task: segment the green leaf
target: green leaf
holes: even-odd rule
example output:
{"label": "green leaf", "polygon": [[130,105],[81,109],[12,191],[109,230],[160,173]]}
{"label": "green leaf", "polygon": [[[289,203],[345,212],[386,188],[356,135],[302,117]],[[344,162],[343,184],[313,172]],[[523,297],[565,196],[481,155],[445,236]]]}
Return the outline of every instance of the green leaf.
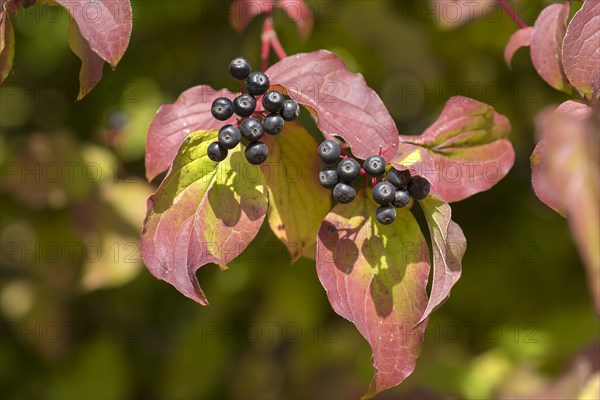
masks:
{"label": "green leaf", "polygon": [[397,209],[397,218],[393,224],[386,226],[377,223],[375,216],[377,206],[371,199],[370,190],[361,190],[351,204],[335,206],[325,219],[318,234],[317,251],[317,268],[318,276],[327,293],[329,300],[335,312],[353,323],[369,343],[373,351],[372,363],[377,370],[365,397],[371,397],[388,388],[398,385],[412,373],[421,351],[426,323],[418,324],[427,306],[427,281],[430,268],[427,245],[413,214],[407,208]]}
{"label": "green leaf", "polygon": [[211,162],[206,153],[208,145],[217,139],[217,130],[194,132],[184,140],[167,175],[156,192],[148,199],[148,210],[141,237],[141,252],[144,263],[153,275],[170,283],[186,296],[204,305],[209,304],[195,277],[196,270],[207,263],[225,264],[238,256],[256,236],[266,214],[268,203],[264,177],[260,169],[246,162],[241,145],[230,151],[228,157],[220,163]]}
{"label": "green leaf", "polygon": [[269,145],[269,156],[267,160],[261,167],[266,178],[269,192],[269,202],[268,221],[273,232],[288,248],[293,261],[297,260],[301,255],[314,260],[315,246],[315,238],[323,219],[331,207],[330,192],[321,187],[317,179],[317,171],[319,167],[319,162],[317,158],[317,144],[307,131],[300,124],[288,122],[282,132],[277,137],[268,137],[266,141]]}

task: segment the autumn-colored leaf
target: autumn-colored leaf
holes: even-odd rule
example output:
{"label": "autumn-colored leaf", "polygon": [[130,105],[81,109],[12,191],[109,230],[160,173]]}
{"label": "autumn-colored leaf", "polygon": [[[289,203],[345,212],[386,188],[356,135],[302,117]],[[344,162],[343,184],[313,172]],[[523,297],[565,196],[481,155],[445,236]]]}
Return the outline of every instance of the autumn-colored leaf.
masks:
{"label": "autumn-colored leaf", "polygon": [[190,88],[183,92],[173,104],[164,105],[160,108],[150,124],[146,141],[146,153],[145,158],[146,176],[148,180],[152,180],[159,174],[167,169],[175,156],[183,140],[193,131],[200,130],[218,129],[224,125],[235,122],[235,116],[226,121],[215,120],[210,111],[213,100],[218,97],[226,97],[233,100],[236,95],[225,89],[218,91],[209,86],[201,85]]}
{"label": "autumn-colored leaf", "polygon": [[240,146],[230,152],[226,160],[216,163],[210,160],[206,153],[208,145],[217,139],[217,131],[195,131],[183,142],[166,177],[157,190],[148,200],[148,210],[140,241],[140,248],[144,263],[154,276],[170,283],[183,294],[203,305],[209,304],[195,277],[196,270],[207,263],[225,264],[238,256],[256,236],[266,214],[268,201],[263,175],[259,168],[248,163]]}
{"label": "autumn-colored leaf", "polygon": [[431,181],[437,179],[436,166],[431,156],[425,148],[405,142],[406,143],[400,143],[396,154],[390,161],[391,165],[396,169],[400,171],[405,170],[409,170],[413,173],[421,176]]}
{"label": "autumn-colored leaf", "polygon": [[79,76],[80,88],[77,100],[80,100],[88,94],[97,84],[101,79],[103,75],[104,60],[91,50],[87,41],[82,37],[76,24],[69,20],[68,31],[68,41],[71,49],[80,59],[82,63]]}
{"label": "autumn-colored leaf", "polygon": [[490,189],[508,173],[514,162],[515,155],[511,143],[506,139],[511,129],[508,119],[495,111],[491,106],[465,97],[457,96],[448,100],[441,114],[435,122],[420,136],[401,136],[401,141],[426,148],[436,165],[435,177],[427,176],[436,192],[448,203],[464,199],[474,194]]}
{"label": "autumn-colored leaf", "polygon": [[585,107],[588,107],[587,115],[592,115],[591,108],[580,103],[570,102],[555,111],[548,110],[542,113],[537,121],[536,128],[540,137],[546,141],[543,156],[543,163],[539,166],[543,172],[543,177],[548,188],[556,193],[556,197],[564,206],[571,231],[588,271],[588,281],[591,287],[596,310],[600,313],[600,282],[597,278],[600,273],[600,228],[598,224],[600,213],[598,206],[600,202],[600,166],[599,157],[600,142],[597,123],[593,118],[586,117]]}
{"label": "autumn-colored leaf", "polygon": [[3,9],[0,9],[0,85],[6,78],[11,70],[14,57],[14,51],[15,41],[13,28],[7,11]]}
{"label": "autumn-colored leaf", "polygon": [[[312,115],[316,118],[318,127],[324,135],[337,135],[349,143],[355,156],[362,159],[378,153],[381,145],[385,148],[392,145],[398,146],[398,132],[394,121],[380,98],[375,91],[368,87],[362,75],[351,73],[345,66],[342,60],[334,54],[326,50],[320,50],[309,53],[297,54],[286,58],[270,67],[265,73],[270,77],[272,85],[290,95],[291,98],[308,108]],[[386,157],[394,156],[392,151]]]}
{"label": "autumn-colored leaf", "polygon": [[531,180],[534,191],[536,195],[542,202],[562,216],[566,218],[566,212],[561,198],[558,193],[550,186],[544,167],[546,164],[545,158],[546,150],[546,139],[540,139],[536,145],[530,157],[531,173]]}
{"label": "autumn-colored leaf", "polygon": [[447,203],[434,194],[431,194],[419,202],[425,216],[430,231],[432,246],[433,272],[432,287],[427,307],[421,319],[422,322],[449,297],[451,289],[461,276],[462,266],[461,262],[465,252],[467,243],[461,228],[451,220],[451,208]]}
{"label": "autumn-colored leaf", "polygon": [[562,53],[563,64],[566,75],[573,86],[588,97],[593,97],[594,83],[600,83],[600,2],[591,0],[587,0],[583,4],[582,8],[575,14],[566,31],[563,44]]}
{"label": "autumn-colored leaf", "polygon": [[566,31],[566,22],[569,15],[570,6],[567,2],[562,4],[553,4],[545,8],[540,14],[535,22],[533,34],[531,40],[531,58],[534,66],[541,77],[551,86],[556,89],[570,93],[571,87],[563,69],[562,60],[562,44]]}
{"label": "autumn-colored leaf", "polygon": [[421,351],[426,323],[416,325],[426,308],[427,302],[426,286],[430,267],[426,242],[412,213],[406,209],[398,209],[398,216],[393,224],[386,226],[376,223],[375,214],[377,206],[371,199],[370,191],[361,190],[353,202],[346,205],[336,205],[323,221],[317,239],[317,273],[335,312],[352,322],[369,343],[373,351],[372,362],[376,372],[365,397],[371,397],[384,390],[400,384],[412,373]]}
{"label": "autumn-colored leaf", "polygon": [[253,19],[262,14],[272,14],[274,6],[284,11],[289,19],[296,23],[299,34],[304,38],[308,37],[312,29],[314,22],[314,18],[310,9],[303,0],[236,0],[231,4],[229,15],[231,25],[237,30],[244,31]]}
{"label": "autumn-colored leaf", "polygon": [[505,48],[504,53],[504,59],[507,65],[510,67],[512,58],[517,51],[522,47],[526,47],[530,46],[534,30],[535,29],[531,27],[530,27],[520,29],[513,34],[510,38]]}
{"label": "autumn-colored leaf", "polygon": [[331,207],[330,192],[319,185],[317,178],[319,163],[317,156],[317,144],[307,131],[300,125],[289,121],[282,132],[277,137],[267,137],[265,141],[269,146],[269,156],[266,162],[261,165],[269,191],[269,200],[268,221],[273,232],[285,244],[294,262],[301,256],[313,259],[315,251],[315,238],[323,219]]}

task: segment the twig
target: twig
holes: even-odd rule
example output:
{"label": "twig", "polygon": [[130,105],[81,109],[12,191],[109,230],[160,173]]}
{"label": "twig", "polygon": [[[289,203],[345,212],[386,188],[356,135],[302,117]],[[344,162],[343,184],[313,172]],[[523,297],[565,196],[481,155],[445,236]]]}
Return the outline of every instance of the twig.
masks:
{"label": "twig", "polygon": [[505,0],[497,0],[498,5],[522,28],[527,28],[528,26],[521,20],[513,9],[507,4]]}

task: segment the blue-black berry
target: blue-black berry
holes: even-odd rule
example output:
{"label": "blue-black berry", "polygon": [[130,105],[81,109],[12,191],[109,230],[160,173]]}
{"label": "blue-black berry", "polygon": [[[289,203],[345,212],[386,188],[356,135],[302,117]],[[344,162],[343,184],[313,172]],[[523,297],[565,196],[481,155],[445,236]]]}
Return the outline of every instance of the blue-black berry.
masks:
{"label": "blue-black berry", "polygon": [[245,156],[247,160],[250,164],[257,165],[261,164],[265,161],[268,155],[268,147],[262,142],[254,142],[247,145],[245,152]]}
{"label": "blue-black berry", "polygon": [[248,94],[241,94],[234,99],[233,104],[233,109],[236,115],[243,117],[248,117],[252,115],[256,108],[256,101],[254,97]]}
{"label": "blue-black berry", "polygon": [[258,96],[264,94],[268,89],[270,85],[270,82],[268,78],[265,74],[261,72],[256,71],[250,73],[246,79],[246,86],[248,93],[254,96]]}
{"label": "blue-black berry", "polygon": [[341,182],[336,184],[333,190],[333,196],[335,200],[339,203],[344,204],[350,203],[356,196],[356,192],[354,188],[350,185],[346,183]]}
{"label": "blue-black berry", "polygon": [[219,130],[218,135],[218,143],[223,147],[227,149],[232,149],[238,145],[241,139],[241,134],[238,128],[233,125],[229,124],[224,126]]}
{"label": "blue-black berry", "polygon": [[264,134],[264,129],[262,123],[258,119],[254,118],[246,118],[240,125],[240,132],[242,136],[251,142],[256,142],[260,140]]}
{"label": "blue-black berry", "polygon": [[338,165],[337,170],[338,176],[340,180],[346,182],[350,182],[357,178],[360,174],[361,167],[359,163],[355,159],[351,158],[344,158]]}
{"label": "blue-black berry", "polygon": [[283,105],[283,107],[281,110],[281,114],[285,121],[292,121],[298,118],[300,111],[299,104],[292,100],[286,100]]}
{"label": "blue-black berry", "polygon": [[320,158],[323,162],[327,164],[331,164],[339,160],[340,155],[341,151],[339,144],[335,141],[330,139],[324,141],[319,145],[318,150],[318,154]]}
{"label": "blue-black berry", "polygon": [[410,200],[410,196],[408,192],[404,190],[398,190],[395,192],[395,196],[392,205],[397,208],[401,208],[406,206],[409,204]]}
{"label": "blue-black berry", "polygon": [[367,158],[364,163],[363,167],[366,173],[373,177],[377,177],[381,176],[385,173],[386,163],[385,159],[379,155],[374,155]]}
{"label": "blue-black berry", "polygon": [[382,205],[377,208],[376,215],[376,220],[383,225],[388,225],[395,221],[397,215],[396,210],[393,206],[389,205]]}
{"label": "blue-black berry", "polygon": [[250,73],[251,69],[250,63],[243,57],[235,57],[229,65],[229,71],[232,77],[237,80],[243,80],[247,78]]}
{"label": "blue-black berry", "polygon": [[332,188],[337,185],[339,180],[338,177],[336,167],[328,166],[321,170],[319,174],[319,181],[321,185],[325,188]]}
{"label": "blue-black berry", "polygon": [[232,102],[228,99],[224,97],[219,97],[213,101],[211,108],[211,112],[214,118],[221,121],[224,121],[228,119],[232,116],[234,112]]}
{"label": "blue-black berry", "polygon": [[420,176],[414,176],[410,181],[408,185],[408,191],[412,197],[416,200],[423,200],[429,194],[430,190],[430,184],[428,180]]}
{"label": "blue-black berry", "polygon": [[386,181],[383,181],[376,184],[373,189],[372,194],[373,200],[377,203],[381,205],[386,205],[391,204],[395,197],[395,190],[394,186],[390,183]]}
{"label": "blue-black berry", "polygon": [[284,126],[284,121],[282,117],[278,114],[268,114],[264,119],[262,124],[265,132],[271,135],[275,135],[279,134],[282,130]]}
{"label": "blue-black berry", "polygon": [[405,189],[410,181],[411,175],[408,170],[399,171],[393,168],[387,173],[387,180],[394,185],[395,188],[401,189],[401,188]]}
{"label": "blue-black berry", "polygon": [[213,142],[208,146],[207,150],[207,154],[209,158],[213,161],[218,162],[222,161],[226,158],[228,154],[228,150],[217,142]]}
{"label": "blue-black berry", "polygon": [[283,107],[285,101],[284,96],[280,92],[274,91],[268,91],[262,98],[262,104],[264,109],[272,113],[278,113]]}

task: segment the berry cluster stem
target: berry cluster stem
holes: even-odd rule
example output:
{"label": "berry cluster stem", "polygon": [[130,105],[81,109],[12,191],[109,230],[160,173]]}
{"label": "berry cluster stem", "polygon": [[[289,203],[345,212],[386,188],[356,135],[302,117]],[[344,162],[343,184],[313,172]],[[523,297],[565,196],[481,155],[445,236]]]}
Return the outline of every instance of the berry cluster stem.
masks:
{"label": "berry cluster stem", "polygon": [[518,16],[514,10],[510,7],[506,1],[507,0],[497,0],[498,5],[511,17],[520,28],[526,28],[528,27]]}
{"label": "berry cluster stem", "polygon": [[287,55],[279,39],[277,34],[274,29],[273,24],[273,19],[271,14],[266,16],[264,21],[263,26],[261,37],[262,44],[261,51],[262,71],[265,72],[269,65],[270,50],[272,46],[274,51],[280,59],[286,58]]}

